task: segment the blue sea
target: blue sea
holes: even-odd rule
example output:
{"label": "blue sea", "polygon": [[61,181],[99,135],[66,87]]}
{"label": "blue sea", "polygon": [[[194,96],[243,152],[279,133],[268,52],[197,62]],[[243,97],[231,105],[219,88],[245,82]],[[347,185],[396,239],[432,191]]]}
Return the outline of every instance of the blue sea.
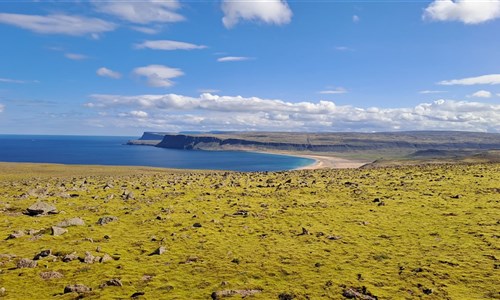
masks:
{"label": "blue sea", "polygon": [[128,166],[145,166],[184,169],[197,169],[247,171],[277,171],[294,169],[311,164],[314,160],[290,156],[238,151],[193,151],[166,149],[149,146],[126,145],[127,141],[138,137],[108,136],[56,136],[34,135],[0,135],[0,162],[22,162],[45,163],[107,165]]}

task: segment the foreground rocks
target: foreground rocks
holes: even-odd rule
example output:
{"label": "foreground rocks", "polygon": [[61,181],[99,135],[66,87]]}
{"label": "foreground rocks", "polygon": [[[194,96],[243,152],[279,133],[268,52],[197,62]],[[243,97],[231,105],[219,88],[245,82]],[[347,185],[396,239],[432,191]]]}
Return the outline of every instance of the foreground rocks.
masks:
{"label": "foreground rocks", "polygon": [[39,216],[51,214],[55,214],[58,212],[57,211],[56,207],[48,203],[44,202],[38,202],[34,204],[27,208],[27,214],[31,216]]}

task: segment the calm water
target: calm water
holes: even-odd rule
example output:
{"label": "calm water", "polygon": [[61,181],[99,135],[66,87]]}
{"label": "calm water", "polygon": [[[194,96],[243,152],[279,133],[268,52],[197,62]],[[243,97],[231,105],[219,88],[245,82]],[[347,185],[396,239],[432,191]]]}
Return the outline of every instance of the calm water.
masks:
{"label": "calm water", "polygon": [[25,162],[48,163],[76,164],[113,165],[146,166],[187,169],[202,169],[248,171],[275,171],[293,169],[313,163],[313,160],[288,156],[235,151],[188,151],[158,148],[149,146],[138,146],[124,145],[129,140],[138,137],[105,137],[81,136],[0,135],[0,161],[7,162]]}

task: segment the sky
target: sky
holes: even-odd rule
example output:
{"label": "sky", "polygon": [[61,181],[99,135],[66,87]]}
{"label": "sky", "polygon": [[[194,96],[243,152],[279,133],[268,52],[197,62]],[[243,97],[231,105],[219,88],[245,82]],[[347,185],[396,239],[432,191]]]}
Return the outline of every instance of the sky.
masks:
{"label": "sky", "polygon": [[0,134],[139,135],[144,131],[178,132],[183,131],[297,131],[320,132],[354,131],[369,132],[419,130],[454,130],[500,132],[500,0],[374,1],[287,1],[283,0],[195,1],[10,1],[0,0]]}

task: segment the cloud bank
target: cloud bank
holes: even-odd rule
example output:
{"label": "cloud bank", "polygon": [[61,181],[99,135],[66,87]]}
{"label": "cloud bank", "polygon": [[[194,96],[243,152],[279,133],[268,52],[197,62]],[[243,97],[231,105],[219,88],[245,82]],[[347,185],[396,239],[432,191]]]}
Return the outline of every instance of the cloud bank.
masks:
{"label": "cloud bank", "polygon": [[480,90],[468,96],[468,97],[483,98],[490,98],[494,95],[489,91],[483,90]]}
{"label": "cloud bank", "polygon": [[148,0],[143,0],[141,1],[93,1],[94,6],[97,11],[108,14],[129,22],[137,24],[166,23],[179,22],[184,20],[185,18],[176,12],[180,7],[179,1],[175,0],[166,1]]}
{"label": "cloud bank", "polygon": [[468,24],[477,24],[500,18],[500,0],[458,0],[454,1],[450,0],[435,0],[425,9],[423,17],[426,19],[438,21],[459,21]]}
{"label": "cloud bank", "polygon": [[118,79],[122,77],[121,73],[114,71],[104,67],[100,67],[96,72],[97,75],[104,77],[112,78],[113,79]]}
{"label": "cloud bank", "polygon": [[252,59],[250,57],[232,56],[225,56],[227,57],[222,57],[217,59],[218,62],[228,62],[243,61]]}
{"label": "cloud bank", "polygon": [[460,79],[447,80],[439,82],[436,84],[443,85],[495,85],[500,84],[500,74],[493,74],[489,75],[484,75],[476,77],[472,77]]}
{"label": "cloud bank", "polygon": [[115,24],[100,19],[60,14],[46,15],[48,16],[18,14],[0,13],[0,23],[8,24],[39,33],[46,34],[59,34],[77,36],[92,34],[96,34],[114,30],[117,26]]}
{"label": "cloud bank", "polygon": [[[414,107],[400,108],[384,108],[372,107],[364,108],[345,105],[340,106],[330,101],[292,103],[276,99],[264,99],[256,97],[220,96],[207,93],[196,97],[192,97],[174,94],[125,96],[119,95],[91,95],[92,101],[85,106],[101,111],[109,112],[107,122],[116,126],[135,126],[160,130],[251,130],[326,131],[383,131],[406,130],[460,130],[500,132],[500,105],[485,103],[441,99],[430,103],[421,103]],[[139,121],[132,114],[118,115],[117,111],[143,111],[148,115]]]}
{"label": "cloud bank", "polygon": [[167,67],[162,65],[148,65],[148,66],[136,68],[133,71],[134,74],[140,77],[145,77],[149,86],[154,87],[169,87],[175,84],[171,79],[184,75],[184,74],[180,69]]}
{"label": "cloud bank", "polygon": [[0,113],[2,113],[4,111],[5,107],[3,104],[0,104]]}
{"label": "cloud bank", "polygon": [[184,50],[203,49],[208,47],[201,45],[197,45],[189,43],[177,41],[167,40],[149,40],[142,43],[134,45],[138,49],[143,49],[148,48],[146,49],[161,50]]}
{"label": "cloud bank", "polygon": [[221,6],[221,8],[224,14],[222,21],[226,28],[232,28],[242,20],[249,21],[255,21],[269,24],[282,25],[290,23],[293,14],[285,0],[263,0],[243,1],[223,0]]}

